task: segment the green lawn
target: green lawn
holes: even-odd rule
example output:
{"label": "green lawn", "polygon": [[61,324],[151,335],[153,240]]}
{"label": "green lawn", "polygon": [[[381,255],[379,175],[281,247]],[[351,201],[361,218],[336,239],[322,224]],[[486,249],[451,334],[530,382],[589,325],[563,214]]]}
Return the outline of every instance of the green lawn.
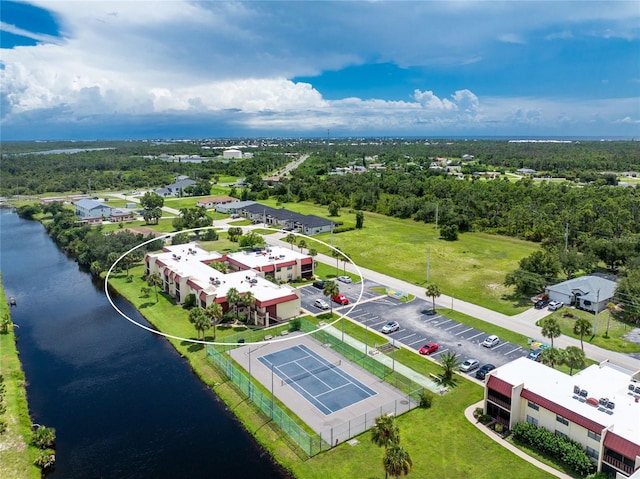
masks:
{"label": "green lawn", "polygon": [[[477,479],[501,477],[524,477],[531,479],[553,478],[509,452],[484,435],[465,419],[463,412],[466,407],[482,399],[482,387],[460,377],[455,387],[445,396],[434,397],[432,408],[414,410],[398,418],[403,445],[413,457],[414,467],[410,477],[465,477]],[[299,479],[325,479],[384,478],[382,464],[383,450],[373,445],[370,440],[370,432],[358,436],[359,444],[352,446],[346,443],[310,459],[301,458],[279,431],[248,402],[238,392],[206,359],[203,346],[175,340],[170,340],[176,349],[189,360],[194,370],[233,410],[245,426],[281,464],[290,470]],[[146,285],[139,279],[143,268],[139,266],[131,270],[135,280],[128,284],[122,274],[112,277],[111,282],[117,290],[131,301],[142,314],[161,330],[183,337],[196,338],[195,328],[187,322],[188,313],[161,294],[157,303],[153,292],[147,299],[140,294],[140,287]],[[400,348],[394,358],[425,375],[439,372],[440,368],[435,362]],[[373,346],[386,340],[349,321],[344,321],[345,333],[366,341]],[[234,330],[228,327],[218,329],[219,340]],[[504,476],[504,471],[509,471],[509,476]],[[336,327],[343,328],[339,322]],[[207,338],[212,336],[209,330]]]}
{"label": "green lawn", "polygon": [[[400,219],[365,212],[364,228],[333,235],[333,244],[348,254],[356,264],[419,285],[426,285],[427,257],[429,257],[429,282],[437,284],[443,293],[510,315],[516,314],[530,307],[530,303],[511,299],[512,290],[503,285],[505,275],[518,267],[518,261],[538,249],[538,245],[513,238],[482,233],[463,233],[458,241],[450,242],[439,239],[439,231],[431,224],[426,224],[407,219]],[[263,202],[274,207],[284,206],[293,211],[329,218],[327,208],[309,203],[289,203],[279,206],[273,200]],[[344,210],[336,220],[343,221],[345,225],[355,225],[355,212]],[[330,249],[318,243],[309,245],[322,253],[328,253]],[[327,243],[331,244],[331,234],[325,233],[314,237]]]}
{"label": "green lawn", "polygon": [[[0,394],[3,398],[1,402],[6,408],[5,412],[0,415],[0,419],[6,422],[7,430],[0,435],[0,476],[4,479],[37,479],[41,477],[41,470],[33,464],[39,450],[34,446],[28,445],[31,437],[31,420],[29,414],[25,387],[26,383],[18,355],[15,342],[15,335],[11,327],[7,334],[0,334],[0,373],[3,377],[4,394]],[[9,314],[9,310],[2,285],[0,275],[0,312],[2,316]]]}

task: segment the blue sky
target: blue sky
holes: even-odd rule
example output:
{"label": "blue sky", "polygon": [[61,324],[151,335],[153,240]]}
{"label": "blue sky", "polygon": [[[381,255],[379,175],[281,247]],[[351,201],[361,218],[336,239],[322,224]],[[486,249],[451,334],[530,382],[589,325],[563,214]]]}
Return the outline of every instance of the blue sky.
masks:
{"label": "blue sky", "polygon": [[228,2],[210,1],[55,1],[15,2],[3,0],[1,12],[0,102],[1,139],[192,138],[258,136],[295,137],[353,136],[620,137],[640,137],[640,2],[613,1],[447,1],[293,1]]}

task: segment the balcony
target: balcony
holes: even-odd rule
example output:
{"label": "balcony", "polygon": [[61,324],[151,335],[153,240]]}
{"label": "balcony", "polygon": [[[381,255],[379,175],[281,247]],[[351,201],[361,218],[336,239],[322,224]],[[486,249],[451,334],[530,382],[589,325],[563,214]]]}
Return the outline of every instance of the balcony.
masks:
{"label": "balcony", "polygon": [[510,411],[511,407],[511,403],[493,395],[489,394],[487,398],[487,400],[509,411]]}
{"label": "balcony", "polygon": [[634,467],[625,463],[624,462],[614,458],[612,456],[605,454],[603,457],[603,463],[605,463],[624,473],[629,476],[634,473]]}

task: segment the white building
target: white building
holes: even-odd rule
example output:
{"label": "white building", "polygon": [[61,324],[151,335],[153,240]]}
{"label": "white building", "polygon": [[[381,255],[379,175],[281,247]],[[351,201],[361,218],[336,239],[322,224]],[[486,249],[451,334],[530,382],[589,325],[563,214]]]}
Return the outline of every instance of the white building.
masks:
{"label": "white building", "polygon": [[593,312],[599,312],[605,309],[614,296],[617,283],[597,276],[584,276],[569,280],[547,287],[545,291],[551,300],[561,301],[566,305],[575,305],[577,308]]}
{"label": "white building", "polygon": [[484,412],[510,429],[518,422],[528,422],[579,442],[596,465],[598,470],[614,474],[618,477],[629,477],[640,468],[640,371],[627,371],[605,362],[591,366],[571,376],[527,358],[520,358],[490,372],[486,379],[484,403]]}
{"label": "white building", "polygon": [[225,149],[223,153],[223,158],[228,159],[239,159],[243,157],[242,151],[241,151],[237,149]]}

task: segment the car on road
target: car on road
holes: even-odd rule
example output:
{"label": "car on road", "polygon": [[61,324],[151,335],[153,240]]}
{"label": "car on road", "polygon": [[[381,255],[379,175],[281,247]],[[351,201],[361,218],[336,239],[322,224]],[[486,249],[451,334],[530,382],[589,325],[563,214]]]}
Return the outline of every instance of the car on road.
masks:
{"label": "car on road", "polygon": [[461,364],[459,368],[461,372],[469,372],[474,370],[478,368],[479,367],[479,363],[478,359],[468,358]]}
{"label": "car on road", "polygon": [[323,299],[316,299],[314,302],[314,306],[321,309],[325,310],[330,308],[330,306],[327,301],[326,301]]}
{"label": "car on road", "polygon": [[340,276],[336,278],[338,279],[337,280],[344,283],[352,283],[352,280],[350,276]]}
{"label": "car on road", "polygon": [[343,305],[348,305],[349,303],[349,301],[344,294],[340,293],[332,297],[332,300],[337,303]]}
{"label": "car on road", "polygon": [[549,311],[554,311],[558,310],[563,307],[563,302],[554,300],[549,303],[548,308]]}
{"label": "car on road", "polygon": [[541,354],[543,353],[544,349],[538,349],[531,351],[527,356],[527,358],[535,361],[540,362],[541,360]]}
{"label": "car on road", "polygon": [[424,355],[428,355],[432,353],[437,351],[439,349],[439,345],[435,343],[428,343],[419,349],[419,354]]}
{"label": "car on road", "polygon": [[549,304],[549,300],[541,299],[537,301],[536,302],[534,306],[535,309],[544,309]]}
{"label": "car on road", "polygon": [[482,342],[482,346],[489,348],[492,348],[498,344],[500,340],[499,340],[498,336],[494,335],[490,335]]}
{"label": "car on road", "polygon": [[399,323],[396,321],[390,321],[383,326],[381,330],[382,333],[389,334],[393,332],[398,331],[400,328]]}
{"label": "car on road", "polygon": [[491,364],[485,364],[476,371],[475,377],[478,379],[484,380],[487,373],[495,369],[496,367],[495,365]]}
{"label": "car on road", "polygon": [[313,287],[320,289],[324,289],[325,285],[329,282],[325,280],[318,280],[313,282]]}

